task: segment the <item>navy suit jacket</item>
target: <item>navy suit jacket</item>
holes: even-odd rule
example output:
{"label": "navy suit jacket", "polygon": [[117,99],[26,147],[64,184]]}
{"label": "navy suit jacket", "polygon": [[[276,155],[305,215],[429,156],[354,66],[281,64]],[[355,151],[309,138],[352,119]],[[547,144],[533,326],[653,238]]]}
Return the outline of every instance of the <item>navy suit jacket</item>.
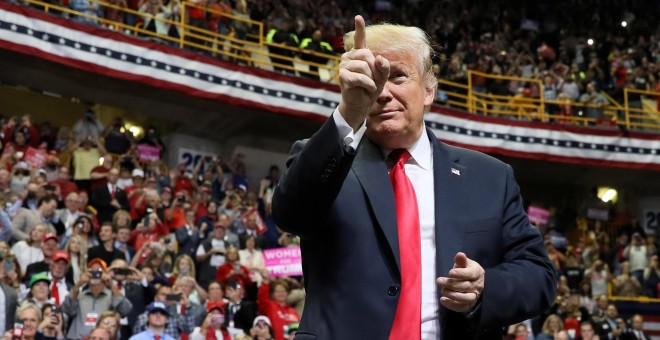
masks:
{"label": "navy suit jacket", "polygon": [[[273,198],[273,215],[280,228],[300,236],[307,296],[301,323],[296,339],[387,339],[396,312],[401,282],[398,240],[393,189],[388,174],[388,169],[380,148],[365,137],[356,150],[343,144],[332,117],[308,140],[295,143],[287,167]],[[441,339],[501,339],[503,326],[524,320],[542,312],[553,302],[555,293],[555,272],[548,258],[541,235],[529,222],[510,166],[484,154],[444,144],[438,141],[431,131],[427,130],[433,154],[436,238],[436,277],[446,276],[453,265],[455,254],[461,251],[485,268],[485,285],[478,309],[468,317],[440,306]]]}

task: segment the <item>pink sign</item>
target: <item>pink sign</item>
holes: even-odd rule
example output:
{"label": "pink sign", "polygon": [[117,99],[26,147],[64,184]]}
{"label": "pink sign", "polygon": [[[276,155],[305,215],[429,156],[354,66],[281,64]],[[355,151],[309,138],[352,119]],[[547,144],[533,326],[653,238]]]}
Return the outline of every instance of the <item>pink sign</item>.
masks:
{"label": "pink sign", "polygon": [[548,210],[537,206],[531,205],[530,205],[528,209],[528,213],[529,219],[530,222],[536,224],[547,224],[548,220],[550,214]]}
{"label": "pink sign", "polygon": [[24,159],[26,162],[30,164],[34,169],[42,167],[45,161],[46,157],[46,151],[42,149],[37,149],[30,147],[28,147],[25,154]]}
{"label": "pink sign", "polygon": [[146,144],[138,144],[139,158],[140,161],[151,162],[151,161],[155,161],[160,159],[160,149],[157,147]]}
{"label": "pink sign", "polygon": [[287,247],[283,248],[267,249],[263,251],[266,266],[272,277],[287,276],[302,276],[302,264],[300,247],[296,246],[294,247]]}

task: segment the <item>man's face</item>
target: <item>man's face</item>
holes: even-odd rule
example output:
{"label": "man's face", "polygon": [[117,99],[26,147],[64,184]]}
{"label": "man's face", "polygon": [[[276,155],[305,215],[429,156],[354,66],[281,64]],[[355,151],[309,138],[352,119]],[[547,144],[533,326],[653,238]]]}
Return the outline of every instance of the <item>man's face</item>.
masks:
{"label": "man's face", "polygon": [[108,174],[108,182],[112,184],[114,184],[117,182],[119,175],[119,171],[116,169],[111,169]]}
{"label": "man's face", "polygon": [[44,257],[48,257],[47,258],[51,257],[54,252],[57,248],[57,241],[53,239],[48,239],[47,241],[43,242],[42,243],[42,250]]}
{"label": "man's face", "polygon": [[43,202],[42,213],[42,215],[48,217],[52,215],[55,211],[56,209],[57,203],[53,198],[52,200]]}
{"label": "man's face", "polygon": [[50,266],[51,274],[54,278],[56,278],[60,279],[64,277],[68,268],[68,263],[64,260],[56,260],[58,261],[53,261]]}
{"label": "man's face", "polygon": [[76,211],[79,209],[80,203],[77,194],[71,194],[67,196],[65,203],[66,206],[69,211]]}
{"label": "man's face", "polygon": [[67,167],[60,167],[58,174],[59,179],[63,181],[68,181],[69,179],[69,171]]}
{"label": "man's face", "polygon": [[172,291],[170,287],[164,287],[160,289],[155,297],[154,301],[166,302],[166,297],[167,295],[172,293]]}
{"label": "man's face", "polygon": [[418,59],[409,53],[390,53],[381,55],[390,61],[390,75],[388,80],[373,106],[367,118],[367,137],[380,146],[391,149],[406,148],[412,146],[422,133],[423,125],[423,118],[425,107],[432,104],[434,93],[434,87],[426,87],[417,67]]}
{"label": "man's face", "polygon": [[117,235],[116,237],[119,242],[126,243],[130,238],[130,229],[126,228],[122,228],[117,231]]}
{"label": "man's face", "polygon": [[107,226],[102,226],[100,230],[99,237],[102,242],[105,242],[113,239],[114,238],[114,234],[112,230],[112,226],[109,226],[105,225]]}
{"label": "man's face", "polygon": [[643,326],[643,319],[640,315],[636,315],[634,316],[633,317],[631,323],[632,328],[636,330],[642,330]]}
{"label": "man's face", "polygon": [[526,327],[523,325],[519,325],[521,326],[517,326],[515,330],[515,336],[516,338],[520,338],[527,339],[528,335],[528,331]]}
{"label": "man's face", "polygon": [[615,319],[618,315],[618,313],[617,308],[613,305],[609,305],[607,308],[606,313],[607,317],[611,319]]}
{"label": "man's face", "polygon": [[89,340],[110,340],[110,338],[108,333],[109,332],[102,329],[95,329],[90,333]]}
{"label": "man's face", "polygon": [[595,334],[595,333],[592,326],[589,324],[584,324],[580,325],[580,331],[583,339],[586,340],[591,340]]}
{"label": "man's face", "polygon": [[156,328],[164,327],[166,325],[168,317],[163,312],[159,311],[151,312],[148,316],[148,325]]}
{"label": "man's face", "polygon": [[191,224],[191,225],[194,224],[195,218],[195,212],[193,211],[186,211],[185,215],[185,219],[186,223]]}
{"label": "man's face", "polygon": [[24,310],[20,313],[19,318],[23,321],[24,325],[23,332],[23,336],[27,338],[27,337],[32,338],[35,336],[38,324],[40,323],[39,315],[33,308],[29,308]]}

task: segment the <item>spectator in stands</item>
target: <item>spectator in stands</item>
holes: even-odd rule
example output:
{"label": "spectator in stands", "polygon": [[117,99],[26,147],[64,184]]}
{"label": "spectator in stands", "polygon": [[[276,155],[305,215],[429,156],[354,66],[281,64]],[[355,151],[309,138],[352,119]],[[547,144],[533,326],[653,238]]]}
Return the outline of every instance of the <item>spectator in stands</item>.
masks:
{"label": "spectator in stands", "polygon": [[17,263],[14,257],[3,256],[0,260],[0,281],[0,295],[3,296],[5,312],[4,315],[0,316],[0,334],[4,334],[5,331],[11,328],[14,323],[15,317],[15,311],[18,305],[18,295],[17,290],[19,286],[19,275],[17,271]]}
{"label": "spectator in stands", "polygon": [[226,340],[230,340],[231,338],[225,326],[226,322],[226,318],[224,306],[221,302],[214,302],[207,305],[207,314],[202,323],[201,327],[196,327],[189,337],[189,340],[204,340],[209,339]]}
{"label": "spectator in stands", "polygon": [[32,171],[29,164],[24,161],[19,161],[13,168],[10,183],[10,187],[12,192],[19,193],[23,192],[27,188],[29,184],[32,180]]}
{"label": "spectator in stands", "polygon": [[[333,50],[329,43],[322,40],[323,34],[321,30],[317,29],[312,34],[311,38],[304,38],[300,44],[301,50],[302,48],[301,59],[308,62],[317,64],[326,65],[329,61],[328,57],[322,56],[317,54],[333,54]],[[309,65],[309,73],[305,72],[301,72],[302,76],[312,79],[320,81],[321,79],[318,66],[314,65]]]}
{"label": "spectator in stands", "polygon": [[259,288],[257,301],[260,312],[271,320],[273,328],[275,332],[275,339],[280,340],[284,340],[284,326],[294,322],[300,322],[300,317],[296,310],[290,306],[285,302],[290,291],[290,287],[288,283],[281,279],[276,280],[271,283],[266,276]]}
{"label": "spectator in stands", "polygon": [[580,306],[585,308],[590,314],[594,310],[596,305],[596,301],[594,300],[590,280],[584,280],[580,285],[580,291],[579,302]]}
{"label": "spectator in stands", "polygon": [[[91,140],[98,141],[106,127],[102,123],[96,116],[95,112],[90,108],[85,111],[84,117],[77,121],[73,128],[73,130],[78,141],[85,140],[91,137]],[[84,9],[86,9],[91,5],[85,4],[86,0],[82,0],[78,4],[86,6]]]}
{"label": "spectator in stands", "polygon": [[165,210],[165,220],[168,225],[170,230],[173,231],[182,227],[186,224],[185,216],[186,212],[185,206],[186,206],[188,199],[185,192],[177,192],[170,208]]}
{"label": "spectator in stands", "polygon": [[138,318],[145,310],[145,306],[152,301],[156,293],[155,288],[148,282],[143,274],[134,267],[129,267],[124,259],[115,259],[109,268],[109,273],[117,286],[120,292],[132,303],[133,307],[125,318],[118,318],[118,324],[121,328],[122,338],[127,338],[132,334],[132,330],[136,323]]}
{"label": "spectator in stands", "polygon": [[[268,44],[269,55],[275,71],[287,74],[295,74],[295,70],[293,67],[293,60],[288,60],[294,57],[294,53],[291,47],[298,47],[300,43],[298,38],[292,29],[296,22],[292,19],[284,18],[277,27],[272,28],[268,33],[266,37],[266,41]],[[280,58],[280,56],[287,58],[289,59]]]}
{"label": "spectator in stands", "polygon": [[607,295],[607,286],[613,279],[612,275],[609,270],[609,266],[602,261],[598,260],[593,263],[593,265],[585,271],[585,279],[590,280],[592,289],[592,293],[594,296]]}
{"label": "spectator in stands", "polygon": [[106,182],[107,171],[102,173],[98,171],[101,167],[108,169],[105,167],[112,162],[112,156],[108,155],[104,156],[103,166],[97,166],[99,160],[104,153],[103,147],[99,145],[97,140],[92,139],[92,136],[79,141],[77,144],[72,146],[74,179],[75,183],[79,189],[90,190],[95,190],[97,186],[101,185]]}
{"label": "spectator in stands", "polygon": [[660,286],[660,269],[658,255],[654,253],[650,258],[649,262],[643,273],[643,291],[644,295],[655,299],[660,298],[660,294],[659,290]]}
{"label": "spectator in stands", "polygon": [[200,264],[198,281],[202,287],[207,287],[216,277],[216,273],[219,267],[225,263],[225,251],[230,245],[225,240],[225,228],[220,224],[216,224],[210,237],[203,241],[201,245],[197,248],[196,257],[197,262]]}
{"label": "spectator in stands", "polygon": [[103,161],[101,165],[95,165],[98,164],[98,158],[94,161],[94,165],[92,167],[88,172],[92,182],[90,188],[92,192],[103,186],[107,184],[110,171],[114,165],[114,156],[111,154],[103,154]]}
{"label": "spectator in stands", "polygon": [[[16,312],[17,319],[22,321],[23,324],[21,340],[33,340],[37,338],[35,338],[38,325],[42,322],[42,313],[39,307],[32,304],[26,303],[19,308]],[[5,334],[5,339],[13,339],[12,334],[11,330]],[[8,325],[7,328],[12,327]]]}
{"label": "spectator in stands", "polygon": [[599,93],[597,91],[594,83],[589,83],[586,89],[586,93],[580,96],[579,102],[588,106],[585,108],[581,108],[585,111],[583,117],[591,120],[590,123],[592,125],[594,124],[593,120],[601,119],[604,118],[602,108],[608,105],[608,101]]}
{"label": "spectator in stands", "polygon": [[[95,329],[90,334],[90,338],[95,330],[99,328],[104,329],[109,333],[109,339],[115,340],[119,340],[120,316],[117,312],[113,311],[107,311],[100,316]],[[128,340],[128,335],[124,337]]]}
{"label": "spectator in stands", "polygon": [[635,314],[631,319],[631,323],[630,328],[626,329],[626,331],[619,337],[623,340],[629,340],[627,339],[636,340],[652,340],[649,336],[645,334],[643,330],[643,325],[644,321],[641,314]]}
{"label": "spectator in stands", "polygon": [[[73,320],[67,334],[67,339],[83,339],[90,333],[101,314],[109,310],[115,310],[123,317],[127,316],[130,312],[132,308],[132,303],[124,297],[119,289],[107,272],[107,266],[105,262],[99,259],[92,259],[88,265],[88,271],[84,272],[62,304],[62,312],[70,316]],[[87,283],[87,289],[81,291],[81,288]]]}
{"label": "spectator in stands", "polygon": [[54,215],[57,205],[56,200],[52,197],[44,197],[38,200],[38,206],[36,210],[32,210],[24,208],[20,208],[17,212],[12,221],[13,228],[12,231],[12,236],[16,241],[25,240],[33,229],[40,224],[45,226],[50,233],[56,233],[55,227],[49,221]]}
{"label": "spectator in stands", "polygon": [[87,258],[87,253],[88,247],[86,242],[82,238],[79,234],[74,234],[65,245],[64,249],[69,256],[70,260],[71,268],[73,272],[73,276],[74,284],[77,283],[82,273],[86,270]]}
{"label": "spectator in stands", "polygon": [[185,225],[182,227],[175,230],[176,239],[179,245],[179,249],[178,254],[181,255],[194,256],[200,244],[203,240],[201,237],[200,232],[195,223],[195,213],[192,209],[185,212]]}
{"label": "spectator in stands", "polygon": [[261,249],[256,248],[256,236],[249,236],[245,238],[244,243],[245,249],[239,250],[240,263],[248,269],[252,273],[258,274],[260,277],[262,271],[266,269],[263,253]]}
{"label": "spectator in stands", "polygon": [[20,266],[21,273],[24,273],[28,266],[29,265],[36,262],[42,261],[44,257],[41,246],[44,236],[49,230],[43,224],[38,224],[31,231],[27,239],[15,243],[10,252],[15,256]]}
{"label": "spectator in stands", "polygon": [[128,200],[125,191],[117,187],[116,183],[118,179],[119,171],[116,169],[111,169],[108,173],[107,180],[107,184],[96,189],[92,194],[91,200],[92,204],[98,211],[98,223],[111,222],[112,220],[113,214],[120,209],[127,210],[131,209],[130,208]]}
{"label": "spectator in stands", "polygon": [[631,275],[630,267],[630,263],[628,261],[624,261],[621,265],[621,274],[617,276],[614,282],[613,292],[615,296],[634,297],[639,296],[642,292],[642,288],[641,284],[635,276]]}
{"label": "spectator in stands", "polygon": [[40,308],[49,302],[49,286],[51,281],[46,273],[38,273],[31,275],[28,286],[29,290],[26,299],[22,304],[32,304]]}
{"label": "spectator in stands", "polygon": [[149,340],[153,339],[172,340],[178,339],[178,335],[170,335],[167,331],[167,325],[171,322],[170,317],[170,311],[167,305],[163,302],[156,301],[147,306],[146,319],[144,330],[132,336],[129,340]]}
{"label": "spectator in stands", "polygon": [[244,333],[239,334],[235,338],[235,340],[246,340],[250,339],[255,340],[261,340],[278,339],[276,336],[276,332],[274,329],[270,319],[267,316],[261,315],[255,318],[252,328],[250,329],[249,336]]}
{"label": "spectator in stands", "polygon": [[64,339],[64,327],[65,320],[63,315],[61,312],[55,313],[53,311],[54,305],[47,303],[42,308],[42,313],[43,317],[41,323],[38,325],[36,339],[49,340]]}
{"label": "spectator in stands", "polygon": [[117,339],[111,337],[111,333],[105,328],[99,327],[95,327],[90,333],[88,340],[115,340]]}
{"label": "spectator in stands", "polygon": [[76,222],[73,234],[80,236],[86,245],[87,249],[95,246],[99,245],[98,237],[93,233],[94,223],[90,217],[86,215],[81,215]]}
{"label": "spectator in stands", "polygon": [[231,278],[233,278],[248,285],[251,284],[251,281],[248,269],[240,264],[238,249],[232,246],[232,247],[227,248],[225,256],[226,262],[222,265],[218,267],[216,274],[216,280],[225,284]]}
{"label": "spectator in stands", "polygon": [[[175,339],[179,338],[179,334],[190,334],[193,330],[195,326],[195,317],[191,312],[188,298],[182,295],[177,302],[177,297],[172,294],[172,288],[168,286],[164,285],[159,288],[157,293],[154,299],[154,303],[164,304],[169,316],[170,316],[163,333]],[[146,312],[140,315],[133,329],[133,333],[136,334],[146,330],[149,317],[148,316],[150,310],[148,307]],[[184,309],[183,312],[178,312],[178,304]]]}
{"label": "spectator in stands", "polygon": [[632,237],[632,243],[625,248],[623,254],[624,258],[628,259],[630,266],[630,273],[637,278],[639,282],[644,282],[643,276],[644,270],[648,264],[649,253],[647,248],[645,242],[640,233],[635,232]]}
{"label": "spectator in stands", "polygon": [[[53,261],[53,256],[55,252],[58,248],[58,240],[57,235],[48,233],[49,234],[45,234],[41,243],[41,248],[43,256],[43,260],[29,264],[25,270],[25,276],[24,281],[27,282],[32,275],[43,272],[47,272],[51,270],[51,265]],[[67,279],[71,284],[73,281],[72,272]]]}
{"label": "spectator in stands", "polygon": [[536,336],[536,340],[552,340],[556,338],[557,333],[563,330],[563,323],[560,317],[556,314],[552,314],[547,317],[543,323],[542,328],[542,332]]}
{"label": "spectator in stands", "polygon": [[584,340],[599,340],[599,338],[597,334],[596,333],[594,324],[590,321],[589,320],[585,320],[580,322],[580,331],[581,337],[579,337],[579,339]]}
{"label": "spectator in stands", "polygon": [[51,299],[55,305],[59,306],[69,294],[74,284],[72,278],[67,279],[67,274],[72,277],[72,273],[69,268],[70,259],[68,253],[63,250],[56,250],[53,254],[51,263],[47,272],[51,280],[51,283],[49,289],[51,293]]}
{"label": "spectator in stands", "polygon": [[227,281],[225,289],[225,296],[228,301],[225,308],[226,310],[226,314],[227,324],[231,327],[243,330],[244,332],[248,332],[253,322],[257,315],[257,305],[254,300],[254,296],[245,298],[246,286],[240,281],[232,278]]}
{"label": "spectator in stands", "polygon": [[618,310],[614,304],[608,305],[605,317],[601,320],[598,328],[600,328],[599,335],[604,339],[618,339],[625,329],[625,323],[622,328],[617,322],[618,317]]}
{"label": "spectator in stands", "polygon": [[202,305],[203,301],[206,299],[207,295],[206,291],[198,285],[194,278],[189,276],[182,276],[177,278],[174,285],[173,285],[175,293],[186,297],[189,303],[186,311],[192,314],[195,319],[195,325],[200,324],[202,320],[202,314],[204,313],[204,309]]}
{"label": "spectator in stands", "polygon": [[117,259],[125,259],[125,255],[120,251],[115,248],[116,229],[111,222],[105,222],[100,226],[99,235],[100,245],[93,247],[88,250],[88,258],[94,259],[99,258],[106,263],[111,263]]}
{"label": "spectator in stands", "polygon": [[123,253],[125,259],[129,264],[136,253],[136,249],[132,246],[127,243],[130,241],[131,233],[131,224],[122,225],[118,225],[114,222],[113,225],[117,226],[117,234],[115,244],[115,249],[116,249]]}
{"label": "spectator in stands", "polygon": [[56,213],[57,219],[63,224],[65,229],[61,244],[65,244],[68,239],[73,235],[73,231],[75,227],[75,223],[82,214],[80,210],[80,200],[78,194],[74,191],[68,194],[65,199],[65,208],[57,210]]}

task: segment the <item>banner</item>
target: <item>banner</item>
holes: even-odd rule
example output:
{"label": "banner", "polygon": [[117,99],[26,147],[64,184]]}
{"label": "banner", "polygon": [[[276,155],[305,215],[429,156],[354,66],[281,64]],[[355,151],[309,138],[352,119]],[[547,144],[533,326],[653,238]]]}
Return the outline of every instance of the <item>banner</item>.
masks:
{"label": "banner", "polygon": [[24,156],[24,160],[28,163],[35,169],[41,168],[45,161],[47,154],[45,150],[41,149],[36,149],[32,147],[28,147]]}
{"label": "banner", "polygon": [[550,214],[548,210],[537,206],[531,205],[530,205],[528,209],[528,215],[530,223],[537,225],[537,226],[542,225],[546,225]]}
{"label": "banner", "polygon": [[137,146],[139,154],[139,160],[145,162],[149,162],[156,161],[160,159],[160,148],[146,144],[138,144]]}
{"label": "banner", "polygon": [[269,249],[263,250],[266,267],[270,272],[270,276],[274,277],[285,276],[302,276],[302,264],[300,247],[296,246],[292,247]]}
{"label": "banner", "polygon": [[257,235],[261,235],[265,233],[267,229],[267,227],[265,223],[259,213],[257,209],[254,207],[244,213],[240,216],[243,225],[247,225],[247,221],[248,217],[253,216],[255,217],[256,229]]}

